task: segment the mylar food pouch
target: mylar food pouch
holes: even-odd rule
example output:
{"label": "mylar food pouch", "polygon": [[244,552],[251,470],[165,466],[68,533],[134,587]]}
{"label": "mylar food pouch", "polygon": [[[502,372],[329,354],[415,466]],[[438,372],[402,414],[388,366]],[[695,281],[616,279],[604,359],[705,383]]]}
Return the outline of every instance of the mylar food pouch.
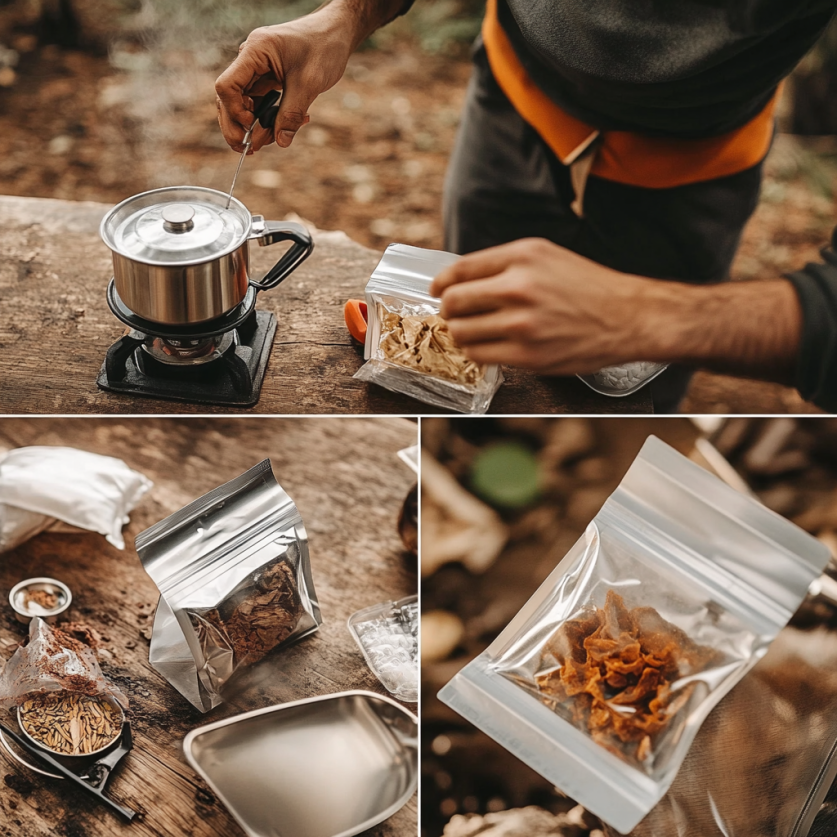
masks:
{"label": "mylar food pouch", "polygon": [[739,493],[656,438],[650,437],[623,479],[581,537],[497,639],[439,692],[442,700],[616,830],[626,834],[645,817],[670,787],[705,717],[765,653],[829,560],[826,546],[748,496]]}

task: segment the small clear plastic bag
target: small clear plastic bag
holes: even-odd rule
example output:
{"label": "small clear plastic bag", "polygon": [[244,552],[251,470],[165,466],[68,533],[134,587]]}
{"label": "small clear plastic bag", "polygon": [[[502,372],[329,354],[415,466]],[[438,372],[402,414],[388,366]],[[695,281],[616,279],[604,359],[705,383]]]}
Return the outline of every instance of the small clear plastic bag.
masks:
{"label": "small clear plastic bag", "polygon": [[365,289],[369,317],[364,350],[365,363],[355,375],[357,379],[374,383],[432,405],[472,414],[485,413],[504,378],[498,365],[482,366],[470,361],[454,343],[440,314],[440,300],[429,295],[429,287],[434,277],[443,269],[459,259],[457,255],[398,244],[388,246]]}
{"label": "small clear plastic bag", "polygon": [[418,702],[418,597],[414,595],[392,602],[383,602],[355,612],[348,620],[348,627],[369,667],[386,689],[397,698],[406,702]]}
{"label": "small clear plastic bag", "polygon": [[149,657],[151,664],[200,711],[208,711],[223,702],[222,690],[237,671],[258,661],[276,649],[316,632],[322,620],[311,571],[307,534],[296,506],[274,477],[269,460],[264,460],[237,478],[212,491],[142,533],[135,539],[139,557],[161,594],[154,621]]}
{"label": "small clear plastic bag", "polygon": [[128,702],[124,694],[103,675],[93,649],[58,629],[53,629],[38,616],[30,621],[28,642],[17,649],[5,666],[0,677],[0,707],[8,710],[20,704],[35,693],[66,692],[90,696],[108,696],[114,698],[123,708],[127,708]]}
{"label": "small clear plastic bag", "polygon": [[798,606],[830,557],[826,546],[751,498],[740,494],[654,437],[650,437],[620,484],[590,524],[586,532],[497,639],[440,691],[439,698],[622,834],[631,831],[666,793],[706,716],[760,658]]}

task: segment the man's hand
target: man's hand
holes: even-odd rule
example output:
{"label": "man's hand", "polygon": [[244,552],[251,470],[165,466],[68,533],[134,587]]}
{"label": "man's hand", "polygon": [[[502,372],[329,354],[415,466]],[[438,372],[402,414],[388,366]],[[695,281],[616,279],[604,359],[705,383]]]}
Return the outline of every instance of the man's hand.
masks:
{"label": "man's hand", "polygon": [[441,315],[449,320],[451,334],[473,360],[482,363],[501,363],[528,368],[547,374],[591,373],[610,363],[614,357],[631,352],[630,344],[638,342],[637,321],[641,316],[643,293],[653,281],[611,270],[542,239],[525,239],[465,256],[436,277],[430,292],[442,297]]}
{"label": "man's hand", "polygon": [[274,141],[281,147],[288,147],[299,129],[309,121],[308,110],[317,96],[334,86],[343,75],[350,55],[366,37],[397,14],[404,0],[334,0],[315,12],[292,22],[255,29],[240,48],[238,57],[216,81],[216,100],[220,127],[226,141],[237,152],[242,152],[244,135],[253,122],[254,99],[274,89],[283,89],[283,94],[273,129],[265,129],[257,124],[252,135],[251,153]]}
{"label": "man's hand", "polygon": [[731,283],[701,287],[650,279],[614,271],[542,239],[525,239],[468,255],[435,277],[430,293],[442,297],[441,315],[449,320],[452,336],[475,362],[505,364],[527,368],[546,374],[587,374],[606,366],[632,361],[680,362],[730,373],[787,382],[792,376],[801,332],[801,312],[794,288],[786,281]]}

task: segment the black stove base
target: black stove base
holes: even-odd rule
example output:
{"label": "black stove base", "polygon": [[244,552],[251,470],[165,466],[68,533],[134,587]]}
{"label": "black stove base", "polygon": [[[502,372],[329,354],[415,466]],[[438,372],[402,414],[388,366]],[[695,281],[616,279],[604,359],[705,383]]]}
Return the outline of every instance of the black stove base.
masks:
{"label": "black stove base", "polygon": [[184,366],[165,364],[153,358],[141,348],[147,336],[135,330],[120,339],[110,347],[97,379],[97,384],[101,389],[113,392],[189,403],[238,407],[252,407],[259,401],[261,387],[277,326],[274,315],[265,311],[255,311],[237,328],[239,345],[232,344],[222,356],[208,363]]}

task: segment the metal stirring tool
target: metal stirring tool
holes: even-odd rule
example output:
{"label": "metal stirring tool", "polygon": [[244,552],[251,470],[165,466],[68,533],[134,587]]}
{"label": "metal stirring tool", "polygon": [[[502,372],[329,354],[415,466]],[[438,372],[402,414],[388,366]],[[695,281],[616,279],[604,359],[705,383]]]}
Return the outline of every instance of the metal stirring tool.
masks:
{"label": "metal stirring tool", "polygon": [[225,209],[229,208],[236,182],[246,155],[251,145],[252,132],[256,126],[257,122],[267,129],[272,128],[279,109],[278,104],[282,94],[281,90],[273,90],[262,97],[255,109],[253,122],[245,134],[243,142],[244,146],[233,179]]}

